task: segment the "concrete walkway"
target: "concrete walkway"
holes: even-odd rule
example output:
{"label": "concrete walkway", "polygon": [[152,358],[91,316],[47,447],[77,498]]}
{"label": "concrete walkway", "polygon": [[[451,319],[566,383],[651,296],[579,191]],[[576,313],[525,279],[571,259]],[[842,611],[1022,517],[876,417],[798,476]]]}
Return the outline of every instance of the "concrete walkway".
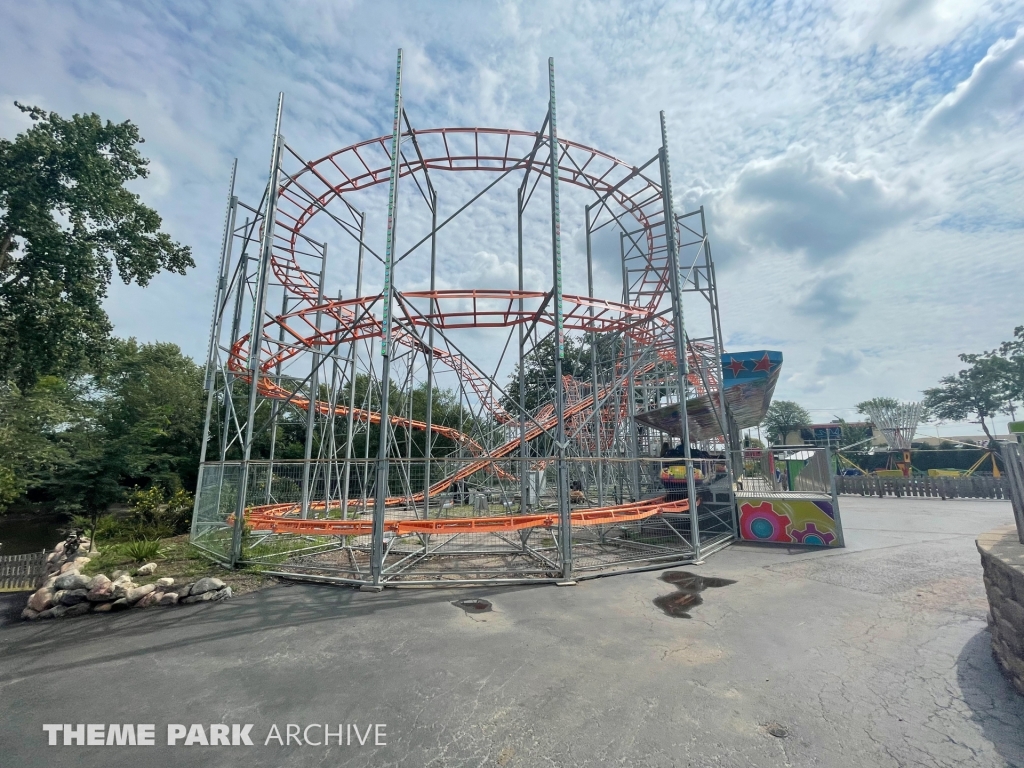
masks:
{"label": "concrete walkway", "polygon": [[[736,582],[704,590],[689,619],[667,617],[652,601],[675,590],[654,572],[589,581],[572,588],[538,587],[457,591],[390,591],[377,595],[321,586],[281,586],[225,603],[0,628],[0,764],[15,766],[459,766],[910,766],[1024,766],[1024,704],[994,667],[985,620],[986,604],[974,536],[1013,518],[1005,502],[842,498],[848,550],[823,552],[739,544],[686,571]],[[43,723],[156,723],[156,747],[47,747]],[[284,746],[262,743],[273,723],[285,737],[287,724],[386,724],[386,746]],[[252,722],[253,747],[166,746],[166,725]],[[492,601],[493,612],[471,615],[450,603],[468,595]]]}

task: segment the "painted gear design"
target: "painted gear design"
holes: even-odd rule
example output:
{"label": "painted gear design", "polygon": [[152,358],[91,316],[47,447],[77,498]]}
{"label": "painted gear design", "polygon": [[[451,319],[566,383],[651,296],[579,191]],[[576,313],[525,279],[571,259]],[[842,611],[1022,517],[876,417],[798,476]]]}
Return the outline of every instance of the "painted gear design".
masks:
{"label": "painted gear design", "polygon": [[807,545],[828,546],[834,541],[836,537],[833,533],[826,531],[819,531],[814,522],[808,522],[806,526],[801,530],[793,530],[792,535],[793,539],[799,543]]}
{"label": "painted gear design", "polygon": [[789,543],[793,541],[788,532],[791,522],[789,516],[777,514],[770,502],[765,501],[756,506],[749,503],[740,504],[740,523],[743,540]]}

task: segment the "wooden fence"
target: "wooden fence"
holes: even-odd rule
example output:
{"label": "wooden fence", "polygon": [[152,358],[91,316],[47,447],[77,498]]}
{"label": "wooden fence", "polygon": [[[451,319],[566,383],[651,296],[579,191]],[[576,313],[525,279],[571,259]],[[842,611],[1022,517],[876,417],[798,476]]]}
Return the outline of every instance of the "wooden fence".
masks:
{"label": "wooden fence", "polygon": [[913,497],[1007,499],[1011,498],[1007,478],[975,475],[964,477],[883,477],[868,475],[861,476],[836,476],[836,493],[880,497],[888,495],[899,497],[907,496]]}
{"label": "wooden fence", "polygon": [[0,592],[7,592],[31,590],[37,589],[42,581],[45,574],[47,552],[41,551],[36,553],[4,556],[0,556]]}

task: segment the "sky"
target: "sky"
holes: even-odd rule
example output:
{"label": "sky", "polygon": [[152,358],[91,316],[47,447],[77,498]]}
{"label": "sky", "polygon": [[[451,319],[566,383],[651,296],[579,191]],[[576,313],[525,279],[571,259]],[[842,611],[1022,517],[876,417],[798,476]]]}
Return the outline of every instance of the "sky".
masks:
{"label": "sky", "polygon": [[[547,105],[547,58],[556,59],[559,134],[637,165],[651,158],[660,143],[658,111],[666,111],[677,210],[704,206],[717,267],[726,349],[780,349],[786,360],[775,398],[797,400],[819,421],[856,417],[853,404],[876,395],[911,400],[961,366],[957,354],[995,348],[1024,318],[1024,3],[935,0],[863,0],[859,2],[492,2],[377,2],[294,0],[288,3],[27,2],[0,0],[6,40],[0,50],[0,135],[11,137],[29,126],[14,100],[66,114],[90,112],[139,124],[152,175],[133,188],[162,215],[166,232],[191,247],[198,266],[186,276],[160,275],[147,287],[113,285],[106,306],[118,335],[173,342],[198,360],[205,356],[230,166],[239,159],[238,193],[255,204],[266,182],[277,93],[286,93],[282,134],[307,159],[390,132],[397,48],[405,50],[404,102],[415,127],[480,126],[538,130]],[[514,227],[508,191],[497,189],[475,218],[450,230],[442,245],[442,286],[505,287],[515,276]],[[583,223],[570,198],[564,220],[569,282],[579,281]],[[440,194],[448,212],[488,180],[452,173]],[[383,243],[383,195],[367,192],[368,226]],[[614,257],[598,263],[597,294],[616,298]],[[330,284],[344,291],[352,271],[342,258]],[[403,287],[422,287],[423,270],[411,263]],[[526,264],[535,283],[546,275],[539,254]],[[976,434],[976,425],[945,425],[941,434]],[[425,224],[409,202],[409,239]]]}

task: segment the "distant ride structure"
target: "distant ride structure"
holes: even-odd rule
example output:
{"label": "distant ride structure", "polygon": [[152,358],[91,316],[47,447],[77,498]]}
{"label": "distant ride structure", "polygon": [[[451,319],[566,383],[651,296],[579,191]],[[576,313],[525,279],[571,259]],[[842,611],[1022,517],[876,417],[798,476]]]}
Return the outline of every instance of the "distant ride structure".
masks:
{"label": "distant ride structure", "polygon": [[[538,131],[488,128],[414,128],[404,105],[402,52],[398,56],[392,132],[306,161],[282,136],[284,94],[278,101],[268,182],[257,204],[242,202],[232,173],[206,370],[206,421],[192,532],[192,543],[222,563],[254,565],[270,573],[365,586],[556,581],[699,560],[742,535],[735,480],[745,471],[738,430],[760,422],[778,379],[781,352],[723,354],[717,286],[703,209],[675,213],[664,112],[657,153],[638,167],[558,135],[553,60],[548,63],[548,109]],[[490,286],[463,285],[482,271],[488,265]],[[448,256],[468,243],[481,244],[476,255]],[[572,221],[572,247],[563,250],[565,221]],[[483,188],[470,188],[470,177],[487,179]]]}
{"label": "distant ride structure", "polygon": [[872,424],[879,429],[890,448],[901,451],[906,451],[911,449],[914,436],[920,423],[923,410],[923,402],[904,402],[891,404],[869,403],[865,407]]}

